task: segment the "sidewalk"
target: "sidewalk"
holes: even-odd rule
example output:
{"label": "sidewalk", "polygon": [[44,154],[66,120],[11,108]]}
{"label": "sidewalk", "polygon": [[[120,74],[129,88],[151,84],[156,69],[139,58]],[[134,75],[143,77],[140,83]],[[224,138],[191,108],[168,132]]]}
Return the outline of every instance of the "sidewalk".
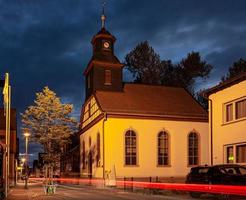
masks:
{"label": "sidewalk", "polygon": [[53,199],[55,199],[51,197],[53,196],[48,196],[44,194],[44,191],[42,185],[39,183],[29,183],[28,185],[28,189],[25,189],[24,183],[18,183],[16,187],[10,189],[9,195],[8,196],[6,200],[38,200]]}

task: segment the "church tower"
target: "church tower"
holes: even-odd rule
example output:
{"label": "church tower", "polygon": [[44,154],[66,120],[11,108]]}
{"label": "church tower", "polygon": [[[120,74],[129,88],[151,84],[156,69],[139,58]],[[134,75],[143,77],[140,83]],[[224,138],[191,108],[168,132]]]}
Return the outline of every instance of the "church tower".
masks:
{"label": "church tower", "polygon": [[95,90],[118,91],[122,91],[122,70],[123,66],[118,59],[114,54],[114,45],[116,38],[108,32],[105,28],[105,23],[106,17],[104,14],[104,5],[101,19],[102,22],[101,29],[97,34],[92,37],[91,43],[93,47],[93,54],[91,60],[90,60],[84,73],[85,77],[86,93],[86,100]]}

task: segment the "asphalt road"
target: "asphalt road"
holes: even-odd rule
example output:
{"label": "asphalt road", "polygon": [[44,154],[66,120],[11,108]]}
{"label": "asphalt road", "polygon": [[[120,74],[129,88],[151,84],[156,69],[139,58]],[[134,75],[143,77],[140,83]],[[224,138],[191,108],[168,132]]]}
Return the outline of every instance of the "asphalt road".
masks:
{"label": "asphalt road", "polygon": [[[174,192],[168,191],[161,195],[157,195],[149,194],[149,190],[143,191],[133,191],[135,192],[120,190],[122,189],[108,188],[96,188],[95,186],[75,185],[76,186],[70,185],[58,185],[57,189],[56,194],[52,195],[45,195],[41,183],[33,183],[29,185],[29,189],[27,190],[24,189],[24,185],[19,184],[17,187],[12,189],[8,199],[6,200],[66,200],[189,200],[193,199],[188,194],[184,193]],[[217,199],[213,196],[205,195],[199,199],[204,200],[208,200]]]}

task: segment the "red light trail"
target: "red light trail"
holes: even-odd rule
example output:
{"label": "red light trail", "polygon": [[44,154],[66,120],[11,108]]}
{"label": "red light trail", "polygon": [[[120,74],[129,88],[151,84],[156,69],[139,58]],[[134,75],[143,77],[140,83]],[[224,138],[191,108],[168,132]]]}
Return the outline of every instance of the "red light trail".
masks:
{"label": "red light trail", "polygon": [[[126,181],[116,181],[117,186],[133,188],[146,188],[151,189],[172,190],[187,191],[198,192],[207,193],[220,194],[237,195],[242,196],[246,196],[246,186],[240,186],[224,185],[220,185],[198,184],[192,184],[170,183],[160,183],[148,182]],[[95,185],[101,185],[105,182],[101,179],[94,179],[72,178],[55,178],[52,180],[61,182],[62,183],[79,184],[83,183]],[[39,181],[43,181],[46,179],[42,178],[29,178],[29,180]]]}

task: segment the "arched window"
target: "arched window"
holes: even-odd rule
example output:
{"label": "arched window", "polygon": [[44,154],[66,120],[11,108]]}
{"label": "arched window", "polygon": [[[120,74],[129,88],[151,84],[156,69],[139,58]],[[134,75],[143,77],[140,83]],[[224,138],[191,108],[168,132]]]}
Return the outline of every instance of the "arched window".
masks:
{"label": "arched window", "polygon": [[137,142],[136,133],[134,131],[130,130],[128,130],[125,134],[125,165],[136,165],[137,163]]}
{"label": "arched window", "polygon": [[89,137],[89,149],[91,146],[91,137]]}
{"label": "arched window", "polygon": [[169,140],[168,133],[163,131],[161,131],[158,135],[158,165],[169,165]]}
{"label": "arched window", "polygon": [[197,133],[195,132],[191,132],[188,136],[188,165],[198,165],[199,163],[199,137]]}
{"label": "arched window", "polygon": [[97,137],[97,157],[96,155],[97,162],[97,166],[99,166],[100,156],[100,135],[98,132]]}
{"label": "arched window", "polygon": [[82,144],[82,167],[84,170],[86,166],[85,165],[85,143],[83,139]]}

